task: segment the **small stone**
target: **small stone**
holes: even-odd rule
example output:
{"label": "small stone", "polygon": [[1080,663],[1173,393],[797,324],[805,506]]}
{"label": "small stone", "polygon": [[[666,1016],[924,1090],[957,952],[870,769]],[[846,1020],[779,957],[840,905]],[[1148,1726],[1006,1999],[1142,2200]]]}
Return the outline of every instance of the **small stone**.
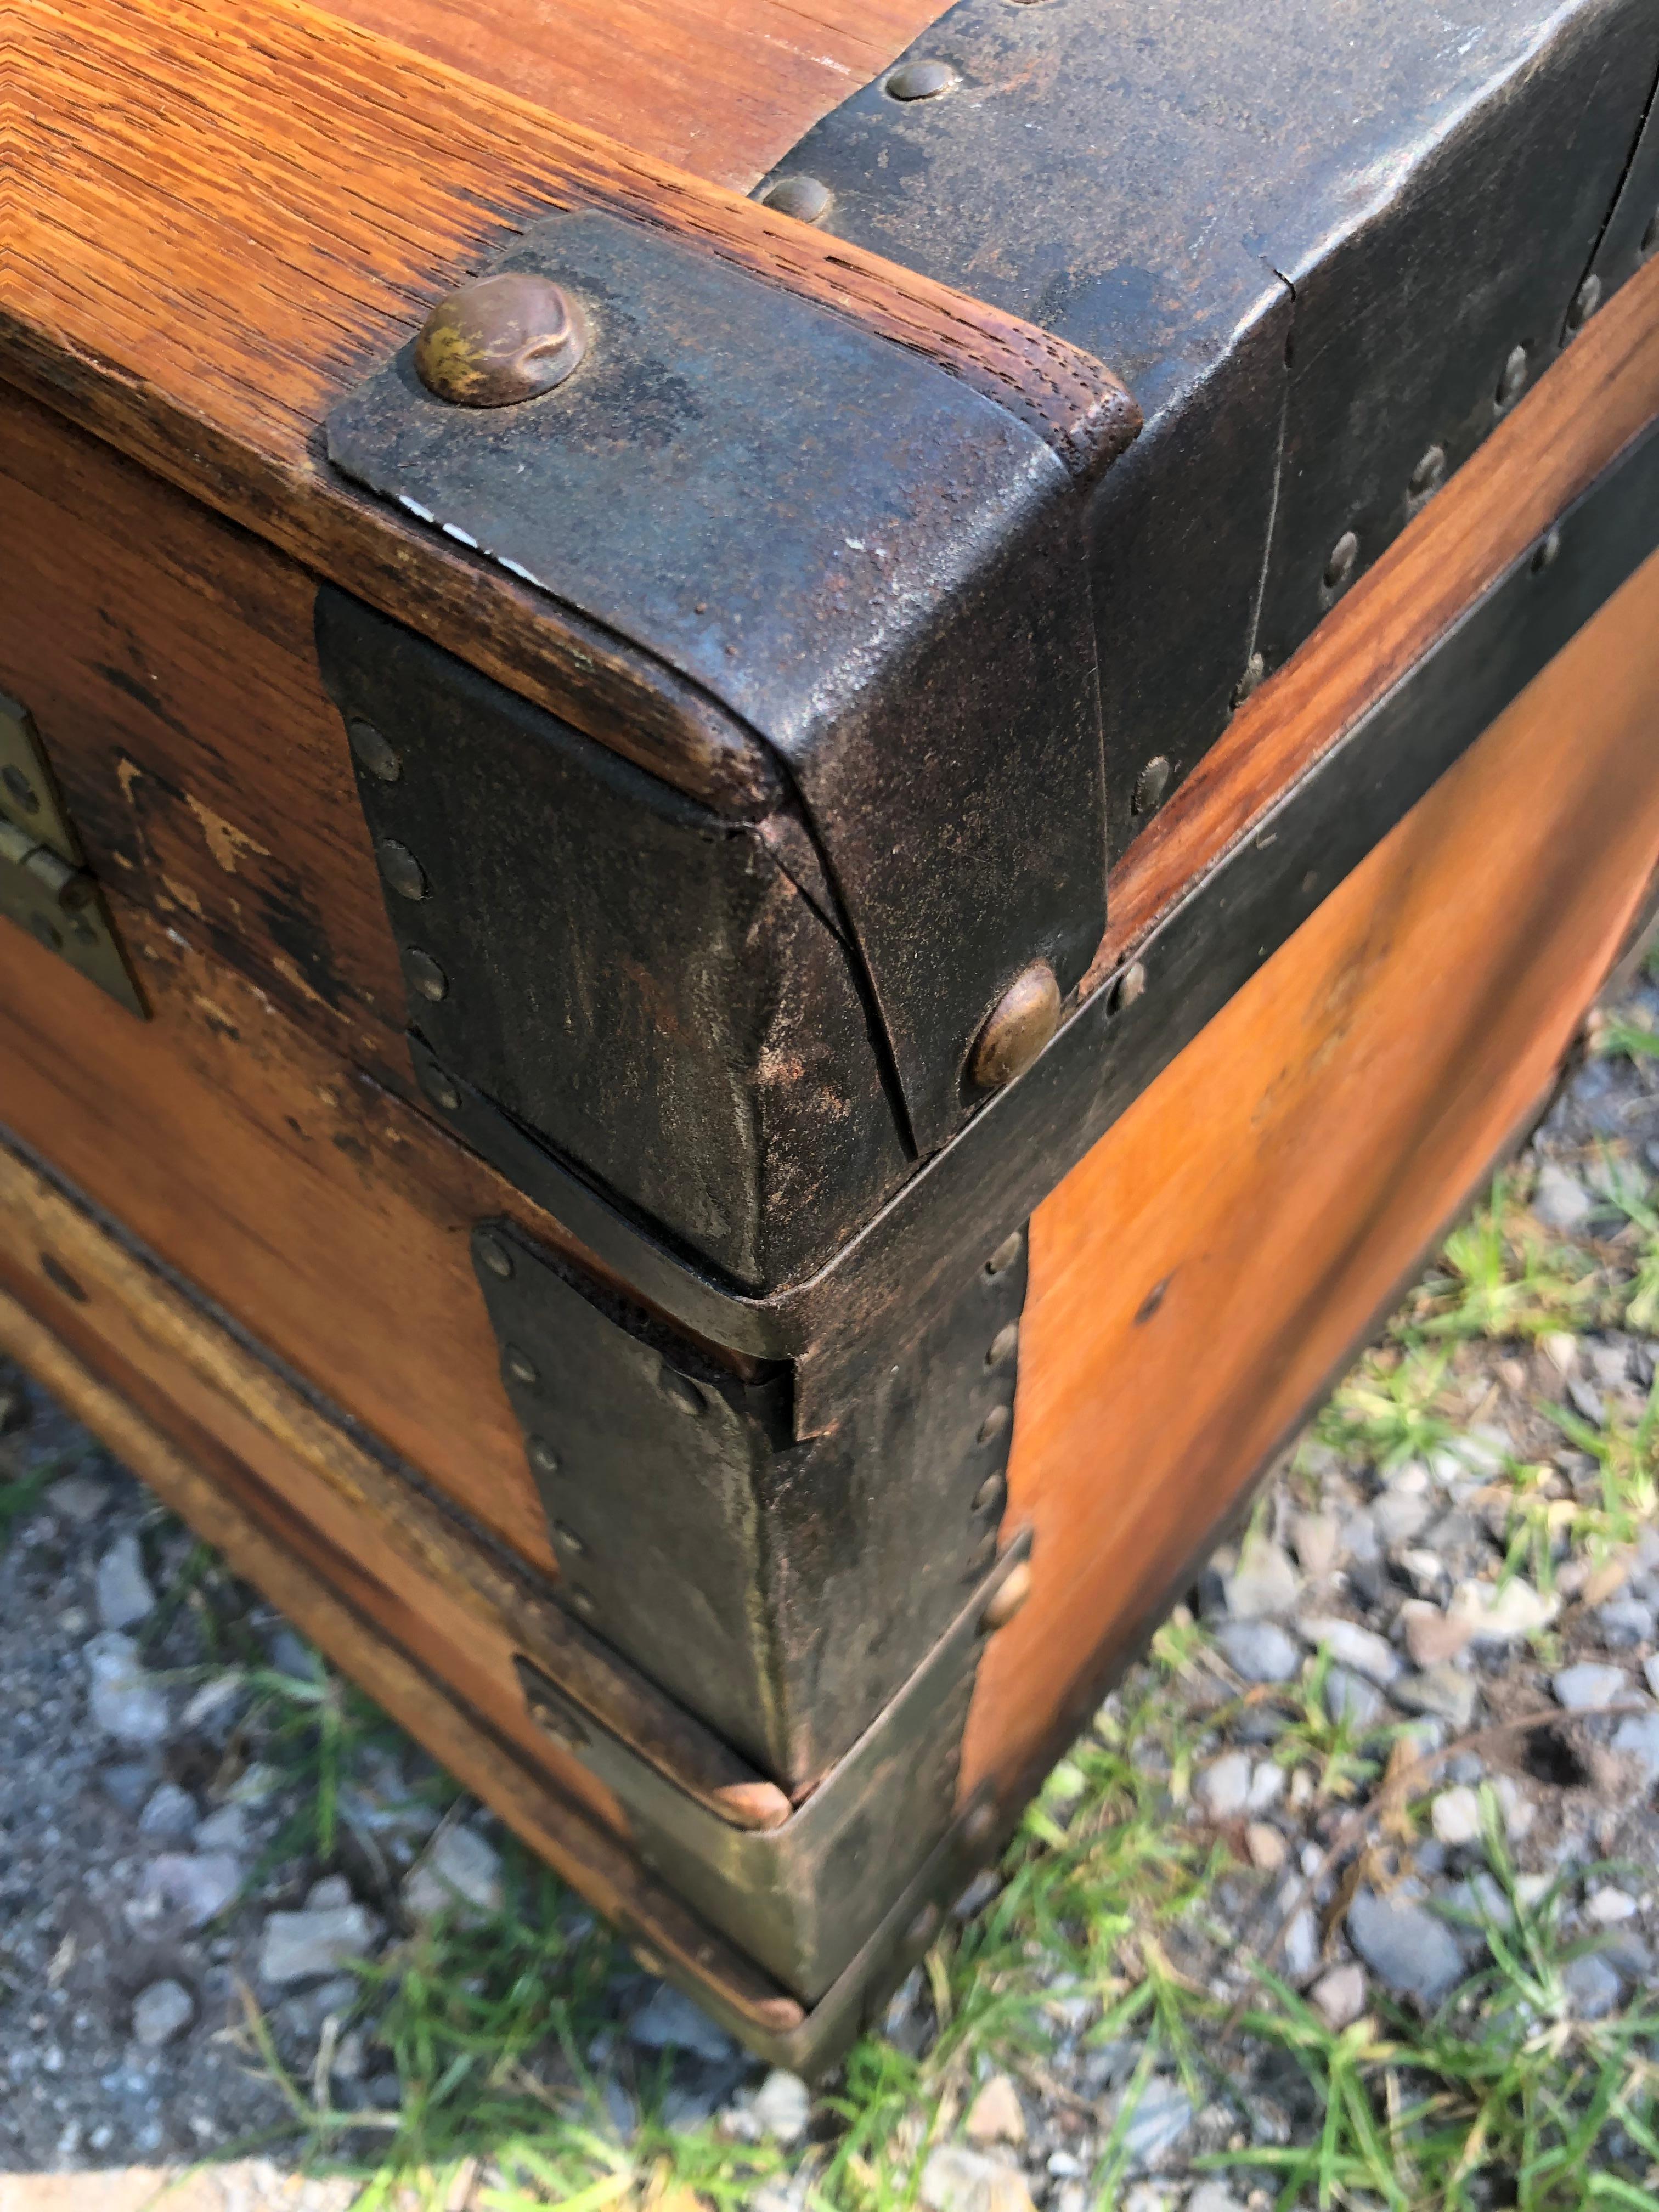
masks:
{"label": "small stone", "polygon": [[195,2004],[190,1994],[178,1981],[164,1980],[149,1985],[134,2000],[132,2026],[135,2040],[146,2049],[159,2049],[184,2032],[194,2020]]}
{"label": "small stone", "polygon": [[1575,1378],[1566,1382],[1565,1394],[1572,1407],[1584,1420],[1597,1427],[1604,1425],[1606,1418],[1605,1402],[1601,1394],[1592,1383],[1582,1378]]}
{"label": "small stone", "polygon": [[1653,1640],[1658,1622],[1653,1607],[1632,1596],[1622,1596],[1605,1602],[1597,1608],[1596,1620],[1603,1643],[1611,1650],[1627,1650]]}
{"label": "small stone", "polygon": [[[241,1855],[248,1850],[249,1839],[246,1814],[242,1805],[232,1803],[222,1807],[201,1822],[196,1835],[197,1848],[203,1850],[222,1850]],[[349,1890],[343,1902],[350,1901]]]}
{"label": "small stone", "polygon": [[1268,1538],[1255,1534],[1246,1538],[1236,1571],[1224,1578],[1224,1594],[1229,1612],[1237,1620],[1262,1619],[1286,1613],[1295,1602],[1300,1580],[1286,1554]]}
{"label": "small stone", "polygon": [[162,1741],[169,1732],[170,1715],[167,1699],[141,1664],[134,1639],[118,1632],[106,1631],[91,1639],[83,1649],[91,1681],[89,1703],[93,1719],[102,1732],[131,1747],[152,1747]]}
{"label": "small stone", "polygon": [[404,1883],[402,1896],[405,1909],[416,1922],[428,1921],[447,1911],[462,1925],[474,1925],[501,1911],[503,1899],[503,1871],[500,1855],[490,1843],[469,1826],[455,1826],[441,1830]]}
{"label": "small stone", "polygon": [[1650,1690],[1656,1697],[1659,1697],[1659,1654],[1656,1654],[1644,1662],[1644,1675]]}
{"label": "small stone", "polygon": [[1528,1580],[1514,1576],[1501,1584],[1475,1581],[1463,1582],[1455,1591],[1449,1609],[1451,1616],[1468,1621],[1474,1641],[1504,1643],[1535,1634],[1553,1622],[1559,1607],[1554,1596],[1543,1597]]}
{"label": "small stone", "polygon": [[1621,1996],[1621,1985],[1616,1970],[1599,1955],[1589,1954],[1571,1960],[1562,1970],[1561,1980],[1570,1999],[1573,2011],[1580,2019],[1591,2020],[1604,2017],[1618,2005]]}
{"label": "small stone", "polygon": [[675,2048],[688,2051],[711,2061],[729,2062],[737,2054],[737,2044],[690,1999],[670,1984],[659,1983],[629,2022],[627,2031],[629,2040],[647,2049]]}
{"label": "small stone", "polygon": [[1287,1842],[1276,1828],[1266,1822],[1254,1821],[1247,1826],[1245,1837],[1246,1848],[1252,1863],[1260,1869],[1274,1872],[1285,1863],[1288,1852]]}
{"label": "small stone", "polygon": [[1615,1752],[1635,1759],[1649,1787],[1659,1779],[1659,1713],[1632,1716],[1619,1720],[1612,1738],[1612,1747]]}
{"label": "small stone", "polygon": [[981,2149],[999,2142],[1018,2145],[1025,2142],[1027,2130],[1024,2111],[1012,2078],[1004,2072],[992,2075],[975,2094],[964,2120],[964,2134],[971,2144]]}
{"label": "small stone", "polygon": [[1337,1617],[1304,1617],[1296,1624],[1304,1640],[1316,1649],[1328,1650],[1338,1665],[1364,1676],[1384,1688],[1403,1671],[1401,1660],[1383,1637],[1353,1622]]}
{"label": "small stone", "polygon": [[201,1734],[216,1746],[222,1746],[228,1740],[237,1714],[248,1695],[240,1677],[233,1673],[204,1684],[189,1699],[181,1716],[180,1728],[186,1732]]}
{"label": "small stone", "polygon": [[1248,1801],[1251,1773],[1250,1759],[1246,1753],[1241,1751],[1226,1753],[1200,1771],[1194,1783],[1194,1794],[1212,1820],[1219,1820],[1233,1818],[1243,1811]]}
{"label": "small stone", "polygon": [[1291,1542],[1303,1571],[1314,1580],[1324,1580],[1334,1569],[1341,1553],[1340,1527],[1334,1516],[1328,1513],[1301,1512],[1295,1516],[1291,1525]]}
{"label": "small stone", "polygon": [[1262,1760],[1256,1765],[1252,1773],[1247,1809],[1256,1814],[1266,1812],[1279,1802],[1285,1793],[1285,1778],[1284,1768],[1271,1760]]}
{"label": "small stone", "polygon": [[323,1911],[348,1906],[354,1901],[349,1881],[344,1875],[336,1874],[320,1879],[312,1885],[305,1898],[305,1909],[309,1911]]}
{"label": "small stone", "polygon": [[1468,1472],[1482,1476],[1499,1476],[1516,1455],[1516,1440],[1507,1430],[1495,1424],[1476,1424],[1468,1431],[1447,1439],[1445,1452]]}
{"label": "small stone", "polygon": [[1200,2183],[1186,2200],[1185,2212],[1245,2212],[1237,2198],[1222,2184],[1212,2180]]}
{"label": "small stone", "polygon": [[128,1629],[145,1619],[155,1607],[155,1599],[143,1567],[137,1536],[130,1532],[118,1537],[100,1559],[95,1577],[96,1607],[100,1626],[106,1630]]}
{"label": "small stone", "polygon": [[196,1830],[198,1820],[196,1805],[186,1791],[172,1781],[163,1781],[149,1797],[137,1822],[139,1834],[148,1840],[178,1842],[189,1838]]}
{"label": "small stone", "polygon": [[930,2153],[923,2168],[920,2185],[921,2202],[933,2212],[1035,2212],[1024,2178],[1017,2169],[963,2144],[939,2145]]}
{"label": "small stone", "polygon": [[141,1880],[136,1901],[142,1917],[174,1920],[191,1931],[204,1926],[223,1912],[234,1901],[241,1886],[242,1872],[239,1861],[224,1853],[161,1853],[150,1862]]}
{"label": "small stone", "polygon": [[1312,1908],[1305,1905],[1297,1911],[1288,1923],[1281,1952],[1286,1978],[1298,1985],[1308,1979],[1316,1969],[1320,1954],[1320,1940],[1316,1919]]}
{"label": "small stone", "polygon": [[1552,1687],[1558,1702],[1566,1709],[1574,1711],[1628,1701],[1631,1693],[1628,1680],[1620,1668],[1581,1662],[1558,1672],[1552,1679]]}
{"label": "small stone", "polygon": [[1273,1684],[1293,1680],[1302,1664],[1300,1650],[1285,1629],[1266,1620],[1228,1620],[1216,1631],[1215,1645],[1230,1668],[1245,1681],[1259,1684]]}
{"label": "small stone", "polygon": [[1330,1969],[1318,1979],[1309,1993],[1310,2000],[1330,2029],[1340,2032],[1360,2018],[1365,2010],[1368,1986],[1364,1971],[1358,1964],[1346,1963]]}
{"label": "small stone", "polygon": [[1612,1886],[1602,1886],[1591,1893],[1584,1904],[1584,1916],[1600,1926],[1612,1926],[1635,1917],[1639,1909],[1637,1900],[1627,1893]]}
{"label": "small stone", "polygon": [[1531,1202],[1531,1210],[1546,1227],[1569,1237],[1583,1229],[1594,1214],[1595,1202],[1582,1185],[1554,1162],[1545,1161],[1540,1167],[1537,1186]]}
{"label": "small stone", "polygon": [[[1176,2149],[1191,2125],[1194,2114],[1191,2101],[1177,2082],[1160,2075],[1148,2079],[1127,2120],[1120,2141],[1127,2164],[1142,2166],[1152,2166]],[[1127,2090],[1121,2094],[1120,2103],[1133,2093]]]}
{"label": "small stone", "polygon": [[1371,1507],[1372,1519],[1383,1546],[1392,1550],[1409,1544],[1434,1518],[1434,1506],[1426,1496],[1389,1490]]}
{"label": "small stone", "polygon": [[1366,1677],[1340,1667],[1333,1667],[1325,1679],[1325,1704],[1332,1720],[1346,1720],[1355,1729],[1362,1732],[1376,1727],[1383,1719],[1387,1707],[1382,1695]]}
{"label": "small stone", "polygon": [[750,2111],[763,2133],[786,2147],[799,2141],[806,2132],[811,2113],[811,2094],[805,2083],[792,2072],[775,2068],[768,2074],[751,2101]]}
{"label": "small stone", "polygon": [[1407,1547],[1399,1553],[1398,1563],[1411,1582],[1417,1601],[1435,1598],[1450,1579],[1444,1563],[1437,1553],[1420,1547]]}
{"label": "small stone", "polygon": [[1457,1656],[1470,1644],[1474,1632],[1473,1622],[1466,1616],[1453,1616],[1421,1599],[1413,1599],[1402,1604],[1399,1615],[1411,1662],[1419,1668],[1431,1668]]}
{"label": "small stone", "polygon": [[264,1924],[258,1972],[264,1982],[276,1987],[337,1972],[341,1967],[368,1956],[379,1936],[379,1924],[363,1906],[354,1903],[325,1909],[271,1913]]}
{"label": "small stone", "polygon": [[46,1500],[53,1510],[77,1525],[86,1525],[98,1517],[107,1508],[112,1494],[109,1486],[83,1474],[71,1474],[53,1484],[46,1493]]}
{"label": "small stone", "polygon": [[1521,1842],[1528,1834],[1535,1821],[1537,1808],[1534,1800],[1512,1776],[1498,1775],[1492,1779],[1492,1787],[1501,1809],[1506,1834],[1510,1842]]}
{"label": "small stone", "polygon": [[1349,1939],[1364,1963],[1395,1992],[1416,1997],[1425,2007],[1436,2005],[1464,1978],[1463,1959],[1456,1941],[1445,1924],[1416,1903],[1387,1901],[1369,1889],[1360,1889],[1349,1908],[1346,1922]]}
{"label": "small stone", "polygon": [[1446,1721],[1460,1733],[1469,1728],[1480,1706],[1480,1691],[1476,1678],[1447,1662],[1401,1678],[1392,1686],[1390,1693],[1396,1704],[1407,1711],[1429,1715]]}
{"label": "small stone", "polygon": [[1573,1373],[1577,1359],[1577,1340],[1568,1332],[1551,1332],[1539,1339],[1540,1348],[1559,1377],[1565,1378]]}
{"label": "small stone", "polygon": [[1441,1791],[1434,1799],[1430,1813],[1433,1834],[1440,1843],[1450,1848],[1472,1844],[1479,1840],[1481,1833],[1481,1813],[1480,1801],[1475,1790],[1463,1785]]}

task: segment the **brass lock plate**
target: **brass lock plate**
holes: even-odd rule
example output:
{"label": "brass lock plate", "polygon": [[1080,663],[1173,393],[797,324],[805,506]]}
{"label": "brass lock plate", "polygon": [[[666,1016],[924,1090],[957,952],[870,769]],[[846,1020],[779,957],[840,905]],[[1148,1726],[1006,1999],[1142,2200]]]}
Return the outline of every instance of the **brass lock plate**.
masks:
{"label": "brass lock plate", "polygon": [[117,938],[106,902],[84,860],[54,782],[31,716],[22,704],[0,693],[0,915],[21,927],[132,1013],[144,1019],[146,1010]]}

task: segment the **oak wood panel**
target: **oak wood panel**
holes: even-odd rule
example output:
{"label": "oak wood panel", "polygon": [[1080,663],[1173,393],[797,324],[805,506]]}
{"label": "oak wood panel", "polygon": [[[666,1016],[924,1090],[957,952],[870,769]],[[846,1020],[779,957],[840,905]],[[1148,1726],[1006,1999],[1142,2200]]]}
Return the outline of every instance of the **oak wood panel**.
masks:
{"label": "oak wood panel", "polygon": [[496,1350],[469,1259],[468,1233],[481,1215],[506,1212],[556,1244],[563,1232],[434,1124],[346,1062],[327,1037],[289,1020],[269,996],[191,944],[176,923],[151,917],[117,896],[112,904],[155,1018],[140,1024],[19,930],[6,931],[6,989],[0,995],[0,1121],[323,1394],[539,1569],[555,1571],[543,1513],[499,1376]]}
{"label": "oak wood panel", "polygon": [[1659,412],[1659,259],[1623,288],[1286,664],[1246,702],[1219,740],[1129,848],[1111,878],[1109,929],[1081,993],[1098,988],[1195,878],[1250,830],[1261,814],[1390,688]]}
{"label": "oak wood panel", "polygon": [[640,150],[738,191],[750,189],[822,116],[884,70],[945,9],[942,0],[324,0],[329,11]]}
{"label": "oak wood panel", "polygon": [[0,372],[230,517],[622,751],[717,803],[752,805],[773,788],[769,759],[701,694],[442,535],[349,488],[321,459],[319,429],[333,398],[416,328],[432,301],[533,217],[581,205],[621,212],[848,316],[945,368],[1020,415],[1067,455],[1116,451],[1139,417],[1103,366],[1030,325],[618,145],[296,0],[21,0],[14,35],[21,85],[13,112],[21,176],[0,309]]}
{"label": "oak wood panel", "polygon": [[1006,1523],[1035,1529],[1032,1597],[983,1658],[963,1749],[963,1795],[991,1775],[1011,1780],[1085,1709],[1104,1668],[1154,1621],[1206,1530],[1224,1521],[1260,1466],[1541,1096],[1642,901],[1659,854],[1659,557],[1655,556],[1237,996],[1033,1215]]}
{"label": "oak wood panel", "polygon": [[[581,1801],[553,1781],[550,1759],[525,1760],[426,1663],[419,1620],[406,1624],[410,1643],[398,1643],[283,1540],[296,1528],[272,1528],[248,1507],[246,1478],[222,1445],[163,1398],[143,1370],[125,1365],[111,1348],[68,1345],[11,1292],[0,1286],[0,1348],[25,1366],[322,1650],[566,1880],[636,1939],[643,1938],[691,1984],[765,2033],[787,2035],[802,2023],[803,2009],[647,1875]],[[360,1572],[349,1578],[352,1596],[360,1597],[368,1579]]]}

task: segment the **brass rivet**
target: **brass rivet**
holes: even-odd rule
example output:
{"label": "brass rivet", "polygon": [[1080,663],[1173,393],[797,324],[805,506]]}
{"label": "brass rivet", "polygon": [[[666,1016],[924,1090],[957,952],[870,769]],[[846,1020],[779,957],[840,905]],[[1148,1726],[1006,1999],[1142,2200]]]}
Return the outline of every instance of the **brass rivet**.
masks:
{"label": "brass rivet", "polygon": [[1146,763],[1137,779],[1133,797],[1133,811],[1137,814],[1150,812],[1157,807],[1168,787],[1171,773],[1170,762],[1160,754]]}
{"label": "brass rivet", "polygon": [[925,1948],[933,1940],[939,1926],[941,1916],[938,1905],[931,1903],[923,1907],[915,1916],[906,1932],[904,1941],[907,1948]]}
{"label": "brass rivet", "polygon": [[994,1799],[987,1797],[975,1803],[966,1816],[963,1827],[963,1840],[973,1852],[983,1852],[992,1843],[1000,1827],[1000,1812]]}
{"label": "brass rivet", "polygon": [[1036,961],[1024,970],[1008,988],[985,1021],[970,1057],[969,1078],[975,1087],[986,1090],[1000,1088],[1027,1070],[1054,1036],[1059,1025],[1061,1000],[1057,979],[1047,962]]}
{"label": "brass rivet", "polygon": [[903,103],[934,98],[952,88],[957,82],[956,73],[946,63],[937,59],[924,59],[904,64],[892,72],[885,82],[884,88],[889,96]]}
{"label": "brass rivet", "polygon": [[[1005,1478],[999,1473],[988,1476],[976,1490],[972,1501],[972,1510],[976,1516],[1000,1506],[1006,1492]],[[1006,1425],[1006,1410],[999,1407],[998,1411],[1004,1413],[1003,1425]]]}
{"label": "brass rivet", "polygon": [[1018,1346],[1019,1333],[1018,1323],[1011,1321],[995,1334],[986,1353],[985,1364],[988,1369],[1003,1364],[1012,1356]]}
{"label": "brass rivet", "polygon": [[453,1112],[459,1109],[462,1103],[460,1094],[454,1082],[439,1069],[428,1073],[426,1083],[427,1094],[444,1110]]}
{"label": "brass rivet", "polygon": [[574,1589],[569,1592],[568,1602],[572,1609],[582,1618],[587,1620],[593,1618],[598,1610],[595,1600],[589,1592],[581,1589]]}
{"label": "brass rivet", "polygon": [[355,757],[366,771],[384,783],[394,783],[401,777],[402,758],[378,728],[363,718],[353,717],[347,724],[348,738]]}
{"label": "brass rivet", "polygon": [[1601,301],[1603,289],[1601,278],[1594,274],[1585,278],[1575,295],[1567,315],[1567,328],[1570,332],[1577,332],[1596,311]]}
{"label": "brass rivet", "polygon": [[398,896],[411,902],[422,901],[428,894],[428,879],[419,861],[410,849],[396,840],[385,839],[377,847],[377,859],[385,881]]}
{"label": "brass rivet", "polygon": [[966,1579],[976,1582],[987,1572],[995,1561],[998,1547],[997,1535],[994,1529],[987,1532],[980,1541],[971,1549],[966,1562]]}
{"label": "brass rivet", "polygon": [[1358,561],[1359,549],[1357,536],[1352,530],[1344,532],[1333,547],[1323,573],[1323,581],[1326,591],[1334,593],[1340,591],[1352,578]]}
{"label": "brass rivet", "polygon": [[475,1249],[480,1261],[489,1271],[502,1279],[509,1279],[514,1274],[514,1263],[512,1256],[507,1247],[496,1237],[486,1231],[478,1233],[475,1238]]}
{"label": "brass rivet", "polygon": [[[982,1445],[990,1444],[1005,1434],[1012,1423],[1012,1412],[1006,1406],[998,1405],[987,1413],[977,1433],[977,1442]],[[984,1499],[982,1492],[975,1497],[975,1510],[983,1510]]]}
{"label": "brass rivet", "polygon": [[404,953],[405,965],[413,987],[419,994],[433,1003],[441,1002],[447,995],[448,985],[447,975],[435,959],[422,949],[410,947]]}
{"label": "brass rivet", "polygon": [[679,1410],[694,1418],[702,1416],[707,1407],[703,1394],[693,1382],[671,1369],[664,1366],[659,1376],[660,1386],[665,1395]]}
{"label": "brass rivet", "polygon": [[9,763],[0,774],[0,780],[18,804],[30,815],[40,811],[40,799],[24,773],[15,765]]}
{"label": "brass rivet", "polygon": [[1408,485],[1409,498],[1415,502],[1425,501],[1443,486],[1446,473],[1446,457],[1443,448],[1437,445],[1431,445],[1425,451],[1413,471]]}
{"label": "brass rivet", "polygon": [[527,1455],[533,1470],[538,1474],[548,1479],[555,1478],[560,1471],[560,1461],[555,1449],[546,1439],[538,1436],[532,1436],[527,1442]]}
{"label": "brass rivet", "polygon": [[1016,1230],[997,1247],[985,1264],[985,1273],[994,1276],[1004,1272],[1020,1259],[1024,1247],[1024,1233]]}
{"label": "brass rivet", "polygon": [[805,223],[814,224],[821,221],[833,204],[833,192],[819,180],[807,176],[793,176],[779,180],[764,193],[762,204],[773,210]]}
{"label": "brass rivet", "polygon": [[1123,971],[1113,994],[1112,1005],[1115,1011],[1131,1006],[1146,993],[1148,980],[1146,969],[1142,962],[1135,961],[1129,963]]}
{"label": "brass rivet", "polygon": [[1540,573],[1553,564],[1559,552],[1561,539],[1559,527],[1552,527],[1540,542],[1533,555],[1530,566],[1533,573]]}
{"label": "brass rivet", "polygon": [[472,281],[453,292],[434,307],[415,342],[414,362],[421,380],[435,396],[449,403],[479,409],[520,404],[556,387],[577,368],[588,346],[588,329],[581,308],[558,284],[545,277],[525,271],[504,271]]}
{"label": "brass rivet", "polygon": [[1509,352],[1496,392],[1496,404],[1500,410],[1511,406],[1525,387],[1529,374],[1529,358],[1527,346],[1518,343]]}
{"label": "brass rivet", "polygon": [[988,1601],[980,1618],[979,1626],[981,1632],[988,1633],[999,1631],[1011,1621],[1028,1601],[1031,1589],[1031,1571],[1029,1562],[1022,1560],[1012,1569],[1006,1578]]}
{"label": "brass rivet", "polygon": [[504,1364],[511,1378],[525,1387],[534,1388],[539,1382],[539,1372],[534,1363],[520,1347],[510,1345],[505,1350]]}
{"label": "brass rivet", "polygon": [[586,1557],[589,1547],[577,1533],[567,1524],[558,1522],[554,1524],[554,1534],[558,1541],[577,1557]]}

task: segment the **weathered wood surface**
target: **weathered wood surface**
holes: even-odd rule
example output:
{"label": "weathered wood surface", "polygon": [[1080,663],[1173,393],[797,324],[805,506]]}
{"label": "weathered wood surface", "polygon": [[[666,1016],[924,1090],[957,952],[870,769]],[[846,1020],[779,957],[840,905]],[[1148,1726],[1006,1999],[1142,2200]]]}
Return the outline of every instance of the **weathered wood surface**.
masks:
{"label": "weathered wood surface", "polygon": [[1540,1102],[1643,901],[1659,857],[1659,771],[1652,738],[1659,679],[1659,557],[1655,556],[1258,974],[1048,1199],[1033,1217],[1006,1522],[1035,1530],[1030,1601],[985,1653],[969,1723],[961,1781],[963,1794],[993,1776],[1009,1785],[1084,1716],[1103,1668],[1133,1649],[1261,1466]]}
{"label": "weathered wood surface", "polygon": [[713,182],[746,192],[824,112],[882,72],[941,11],[940,0],[322,0],[329,12],[541,106],[568,121],[601,132]]}

